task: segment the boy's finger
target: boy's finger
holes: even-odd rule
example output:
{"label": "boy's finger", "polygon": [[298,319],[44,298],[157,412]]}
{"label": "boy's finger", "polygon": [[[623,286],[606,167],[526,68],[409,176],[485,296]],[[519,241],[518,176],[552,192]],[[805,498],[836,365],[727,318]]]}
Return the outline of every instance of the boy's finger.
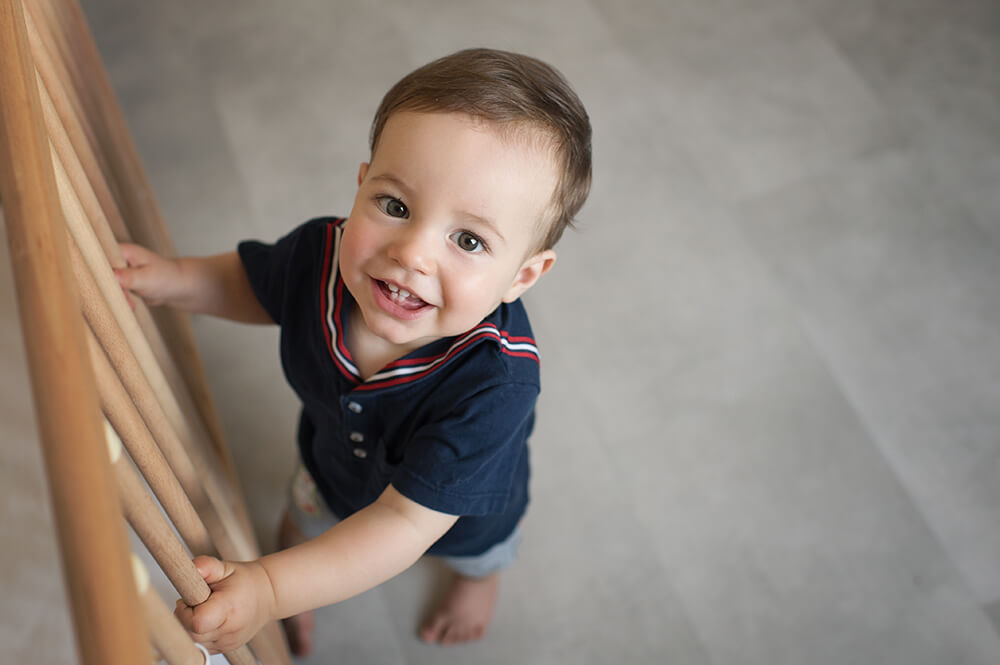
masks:
{"label": "boy's finger", "polygon": [[115,268],[113,271],[116,279],[125,294],[131,308],[135,310],[135,303],[132,299],[133,294],[148,304],[157,304],[156,299],[151,297],[146,293],[147,285],[141,268]]}
{"label": "boy's finger", "polygon": [[224,652],[217,647],[216,643],[213,642],[208,644],[199,642],[208,652],[210,655],[214,655],[219,654]]}
{"label": "boy's finger", "polygon": [[135,303],[130,294],[130,290],[126,282],[127,281],[127,277],[123,275],[122,269],[118,268],[113,268],[114,275],[120,286],[130,308],[134,311],[135,309]]}
{"label": "boy's finger", "polygon": [[223,562],[216,558],[203,555],[195,558],[193,562],[207,584],[211,584],[220,581],[228,576],[225,569]]}
{"label": "boy's finger", "polygon": [[133,286],[133,277],[136,271],[134,268],[113,268],[113,273],[119,283],[123,288],[127,289]]}
{"label": "boy's finger", "polygon": [[216,608],[214,603],[206,602],[195,607],[190,607],[182,600],[178,599],[175,607],[174,614],[186,631],[190,633],[195,640],[207,646],[214,642],[218,636],[217,634],[219,629],[225,621],[225,614]]}
{"label": "boy's finger", "polygon": [[146,251],[143,247],[130,243],[119,243],[119,249],[128,266],[135,266],[144,262],[144,254]]}
{"label": "boy's finger", "polygon": [[175,606],[174,615],[182,625],[188,632],[193,632],[193,628],[192,624],[193,620],[193,608],[189,607],[183,600],[178,599]]}
{"label": "boy's finger", "polygon": [[117,268],[113,268],[113,272],[120,285],[128,289],[140,292],[149,287],[150,270],[147,264]]}
{"label": "boy's finger", "polygon": [[224,610],[220,608],[218,603],[214,603],[211,599],[192,609],[190,626],[189,631],[200,641],[206,640],[213,641],[219,637],[218,632],[226,620],[226,615]]}

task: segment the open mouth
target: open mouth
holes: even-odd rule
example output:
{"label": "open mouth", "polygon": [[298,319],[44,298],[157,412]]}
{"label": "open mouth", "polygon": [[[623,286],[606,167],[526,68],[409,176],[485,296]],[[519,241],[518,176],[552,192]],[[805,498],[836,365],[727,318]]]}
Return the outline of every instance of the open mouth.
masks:
{"label": "open mouth", "polygon": [[393,283],[380,280],[375,280],[378,291],[389,304],[404,311],[415,313],[429,306],[429,304],[417,296]]}

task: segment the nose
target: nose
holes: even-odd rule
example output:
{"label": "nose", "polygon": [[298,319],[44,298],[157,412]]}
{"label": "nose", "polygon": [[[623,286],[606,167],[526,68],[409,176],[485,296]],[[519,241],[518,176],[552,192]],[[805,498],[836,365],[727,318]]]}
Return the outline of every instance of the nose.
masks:
{"label": "nose", "polygon": [[418,272],[427,275],[432,275],[436,271],[435,248],[435,240],[431,231],[411,222],[412,223],[401,227],[396,236],[390,244],[388,251],[390,258],[406,270]]}

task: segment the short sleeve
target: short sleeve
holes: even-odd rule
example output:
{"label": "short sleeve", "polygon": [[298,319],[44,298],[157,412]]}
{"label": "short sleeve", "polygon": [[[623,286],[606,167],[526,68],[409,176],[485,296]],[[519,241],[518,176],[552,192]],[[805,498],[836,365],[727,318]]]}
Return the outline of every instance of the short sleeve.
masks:
{"label": "short sleeve", "polygon": [[310,263],[319,263],[322,244],[322,229],[324,220],[318,219],[306,222],[272,244],[251,240],[240,242],[237,250],[254,293],[261,304],[275,322],[281,326],[288,291],[291,286],[290,281],[296,275],[308,274]]}
{"label": "short sleeve", "polygon": [[432,510],[457,515],[481,515],[504,512],[512,502],[524,498],[527,482],[527,440],[533,426],[534,409],[538,394],[538,385],[508,383],[487,388],[467,398],[450,409],[445,417],[419,428],[407,444],[403,459],[391,481],[396,490],[408,498]]}

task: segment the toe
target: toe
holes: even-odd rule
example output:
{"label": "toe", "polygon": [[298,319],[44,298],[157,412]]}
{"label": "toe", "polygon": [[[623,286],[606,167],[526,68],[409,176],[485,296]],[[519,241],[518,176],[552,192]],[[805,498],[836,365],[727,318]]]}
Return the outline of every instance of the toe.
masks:
{"label": "toe", "polygon": [[448,618],[439,614],[428,620],[420,630],[420,636],[425,642],[432,643],[443,643],[448,629]]}

